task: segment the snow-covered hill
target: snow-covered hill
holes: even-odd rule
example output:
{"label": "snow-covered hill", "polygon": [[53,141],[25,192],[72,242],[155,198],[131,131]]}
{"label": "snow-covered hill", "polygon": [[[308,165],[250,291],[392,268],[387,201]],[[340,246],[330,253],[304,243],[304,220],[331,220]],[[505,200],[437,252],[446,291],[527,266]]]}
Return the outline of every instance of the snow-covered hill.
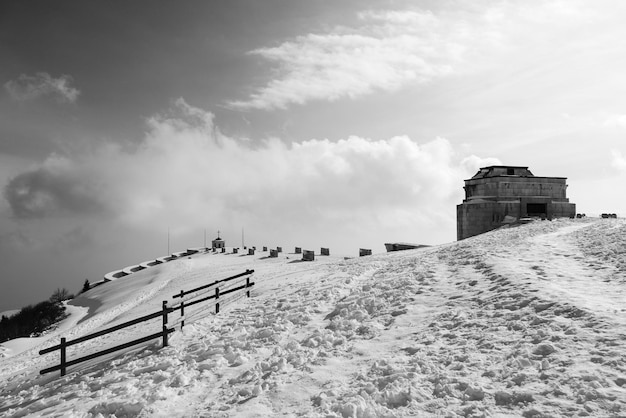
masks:
{"label": "snow-covered hill", "polygon": [[[267,416],[371,417],[378,416],[512,416],[537,417],[560,416],[626,416],[626,221],[613,219],[540,221],[436,247],[346,260],[339,257],[317,257],[314,262],[299,262],[298,254],[275,259],[258,256],[202,254],[147,269],[93,289],[74,302],[73,315],[57,330],[35,342],[6,343],[0,365],[0,416],[143,416],[240,417]],[[171,346],[161,349],[159,341],[69,369],[67,376],[38,375],[39,369],[58,363],[58,353],[39,357],[37,350],[58,343],[60,336],[75,337],[158,310],[163,302],[182,290],[249,269],[255,269],[252,298],[235,301],[217,315],[196,312],[195,321],[171,336]],[[78,346],[69,356],[87,353],[101,346],[127,341],[147,332],[146,324]]]}

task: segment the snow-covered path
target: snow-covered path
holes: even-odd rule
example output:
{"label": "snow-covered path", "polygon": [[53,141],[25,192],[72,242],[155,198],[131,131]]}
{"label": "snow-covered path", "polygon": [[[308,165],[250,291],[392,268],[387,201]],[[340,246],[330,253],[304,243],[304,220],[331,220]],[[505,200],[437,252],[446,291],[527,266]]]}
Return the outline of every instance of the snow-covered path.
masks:
{"label": "snow-covered path", "polygon": [[[196,282],[214,274],[224,276],[254,267],[256,284],[251,299],[241,299],[217,315],[198,320],[172,335],[170,346],[161,350],[157,342],[100,362],[70,370],[69,375],[29,381],[15,376],[0,384],[0,416],[206,416],[217,417],[276,416],[363,417],[386,416],[513,416],[536,417],[559,416],[626,416],[626,326],[623,294],[626,281],[625,221],[579,221],[561,220],[496,231],[459,242],[419,250],[377,255],[358,259],[322,258],[310,264],[287,259],[270,259],[205,255],[187,260],[184,267],[171,266],[145,278],[139,294],[157,289],[124,314],[135,316],[179,290],[182,283]],[[35,356],[25,354],[20,360],[27,369],[39,367]],[[101,314],[110,311],[105,302],[122,296],[102,294]]]}
{"label": "snow-covered path", "polygon": [[[615,275],[620,273],[617,267],[605,262],[598,262],[587,258],[576,241],[574,234],[582,229],[592,227],[589,223],[570,226],[549,234],[541,235],[529,239],[526,245],[515,247],[515,252],[504,250],[506,260],[500,270],[515,270],[516,274],[526,276],[545,298],[558,302],[567,302],[626,325],[626,289],[623,282],[615,279]],[[498,266],[498,257],[493,256],[490,261]]]}

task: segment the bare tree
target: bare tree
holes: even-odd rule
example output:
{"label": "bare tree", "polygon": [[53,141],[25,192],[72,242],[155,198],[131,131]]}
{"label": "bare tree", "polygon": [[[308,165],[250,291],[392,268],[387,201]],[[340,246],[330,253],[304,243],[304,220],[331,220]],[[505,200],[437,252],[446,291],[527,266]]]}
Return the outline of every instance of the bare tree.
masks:
{"label": "bare tree", "polygon": [[67,289],[63,288],[57,288],[49,298],[50,302],[57,303],[73,298],[73,294],[72,296]]}

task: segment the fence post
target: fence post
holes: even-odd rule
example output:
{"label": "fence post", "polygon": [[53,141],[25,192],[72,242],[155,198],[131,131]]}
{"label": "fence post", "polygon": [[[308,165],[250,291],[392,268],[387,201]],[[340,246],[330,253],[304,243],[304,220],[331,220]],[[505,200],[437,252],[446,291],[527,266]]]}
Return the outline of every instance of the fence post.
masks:
{"label": "fence post", "polygon": [[62,336],[60,346],[60,371],[62,377],[66,374],[66,338]]}
{"label": "fence post", "polygon": [[215,297],[216,301],[215,308],[215,313],[218,314],[219,312],[219,289],[217,286],[215,289]]}
{"label": "fence post", "polygon": [[181,332],[183,328],[185,323],[184,303],[183,296],[184,296],[184,292],[182,289],[180,292],[181,304],[181,308],[180,306],[181,312]]}
{"label": "fence post", "polygon": [[163,315],[162,313],[163,321],[163,347],[169,346],[168,345],[168,334],[167,325],[168,319],[167,315],[168,315],[167,301],[163,301],[162,303],[163,309]]}
{"label": "fence post", "polygon": [[249,299],[250,296],[250,289],[249,291],[250,283],[250,278],[249,275],[246,279],[246,294]]}

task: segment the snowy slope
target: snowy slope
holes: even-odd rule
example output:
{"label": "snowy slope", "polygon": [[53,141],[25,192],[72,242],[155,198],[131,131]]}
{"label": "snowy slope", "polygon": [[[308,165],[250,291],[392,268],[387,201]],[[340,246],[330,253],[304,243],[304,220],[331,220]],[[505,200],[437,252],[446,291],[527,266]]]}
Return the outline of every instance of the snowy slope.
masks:
{"label": "snowy slope", "polygon": [[[545,221],[493,232],[459,242],[435,247],[348,260],[338,257],[317,257],[315,262],[298,262],[298,254],[276,259],[252,256],[202,254],[152,267],[91,290],[75,303],[90,307],[90,313],[70,327],[62,327],[28,349],[7,351],[0,364],[0,416],[243,416],[464,416],[468,417],[491,416],[626,416],[626,221],[610,219]],[[158,310],[164,300],[183,290],[249,269],[255,269],[253,297],[234,301],[217,315],[196,312],[195,321],[171,336],[171,346],[161,349],[158,341],[94,362],[70,368],[65,378],[54,374],[38,377],[38,370],[58,363],[57,353],[38,357],[37,350],[57,343],[60,335],[72,338]],[[144,324],[80,346],[69,357],[151,333]]]}

